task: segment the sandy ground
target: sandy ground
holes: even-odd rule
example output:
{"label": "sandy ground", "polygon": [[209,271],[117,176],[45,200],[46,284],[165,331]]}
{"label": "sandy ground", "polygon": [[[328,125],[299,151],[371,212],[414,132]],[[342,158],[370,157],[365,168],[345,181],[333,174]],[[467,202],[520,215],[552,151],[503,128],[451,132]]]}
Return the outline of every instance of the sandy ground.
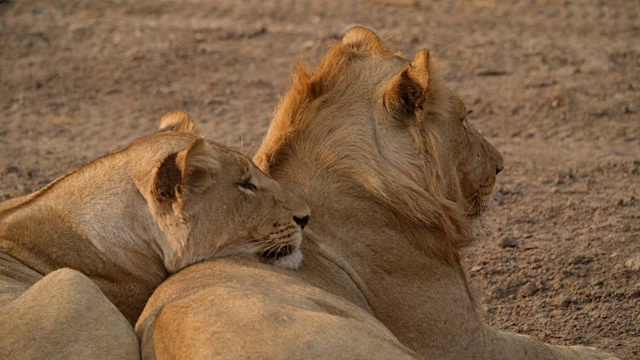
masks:
{"label": "sandy ground", "polygon": [[465,265],[488,321],[496,327],[532,335],[553,344],[587,344],[607,349],[626,359],[640,358],[640,1],[475,0],[461,1],[269,1],[146,0],[126,1],[0,1],[0,200],[32,192],[82,163],[119,148],[135,138],[153,132],[162,113],[173,108],[186,108],[198,121],[208,138],[242,148],[250,155],[260,142],[277,101],[289,84],[292,66],[301,59],[312,61],[322,54],[326,45],[355,23],[370,26],[409,57],[425,46],[452,63],[450,82],[474,111],[471,120],[504,154],[506,166],[496,187],[495,205],[486,220],[487,236],[465,251]]}

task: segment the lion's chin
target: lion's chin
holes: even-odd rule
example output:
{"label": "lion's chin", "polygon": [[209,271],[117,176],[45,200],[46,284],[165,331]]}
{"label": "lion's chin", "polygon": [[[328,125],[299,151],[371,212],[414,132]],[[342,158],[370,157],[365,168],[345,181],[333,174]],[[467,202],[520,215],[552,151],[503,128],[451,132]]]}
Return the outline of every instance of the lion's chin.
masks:
{"label": "lion's chin", "polygon": [[288,269],[294,270],[298,269],[301,265],[303,260],[303,255],[299,247],[288,256],[280,257],[276,260],[273,265],[283,268]]}
{"label": "lion's chin", "polygon": [[473,231],[478,231],[482,230],[483,226],[483,220],[480,214],[479,214],[472,218],[471,223],[471,227]]}

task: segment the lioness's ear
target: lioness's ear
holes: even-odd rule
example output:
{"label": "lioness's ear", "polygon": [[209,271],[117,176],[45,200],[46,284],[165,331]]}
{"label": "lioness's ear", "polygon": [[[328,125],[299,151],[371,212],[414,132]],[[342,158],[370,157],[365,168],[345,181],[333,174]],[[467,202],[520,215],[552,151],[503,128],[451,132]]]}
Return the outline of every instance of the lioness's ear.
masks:
{"label": "lioness's ear", "polygon": [[179,152],[168,155],[162,162],[154,174],[152,193],[158,203],[173,203],[177,200],[183,200],[186,193],[191,194],[199,194],[215,182],[213,175],[219,171],[221,167],[220,163],[216,159],[212,157],[212,150],[203,138],[197,138],[190,143],[185,149]]}
{"label": "lioness's ear", "polygon": [[214,175],[220,171],[222,166],[218,160],[213,156],[214,149],[202,138],[197,138],[190,143],[186,149],[178,153],[176,157],[176,162],[181,174],[181,182],[177,189],[178,196],[186,194],[198,194],[200,193],[215,183]]}
{"label": "lioness's ear", "polygon": [[398,74],[391,79],[383,93],[383,103],[388,113],[396,119],[405,122],[409,121],[414,118],[415,111],[421,109],[424,103],[430,78],[429,67],[429,54],[427,50],[422,50],[417,54],[409,65]]}
{"label": "lioness's ear", "polygon": [[153,181],[152,193],[158,202],[173,201],[176,197],[176,188],[181,183],[182,175],[176,163],[177,152],[169,155],[164,159],[155,173]]}
{"label": "lioness's ear", "polygon": [[174,131],[188,133],[195,133],[195,125],[188,113],[182,110],[172,110],[162,115],[159,127],[161,131]]}
{"label": "lioness's ear", "polygon": [[356,26],[349,29],[343,37],[342,44],[345,46],[362,52],[381,55],[390,53],[386,48],[378,36],[371,30],[367,28],[359,26]]}

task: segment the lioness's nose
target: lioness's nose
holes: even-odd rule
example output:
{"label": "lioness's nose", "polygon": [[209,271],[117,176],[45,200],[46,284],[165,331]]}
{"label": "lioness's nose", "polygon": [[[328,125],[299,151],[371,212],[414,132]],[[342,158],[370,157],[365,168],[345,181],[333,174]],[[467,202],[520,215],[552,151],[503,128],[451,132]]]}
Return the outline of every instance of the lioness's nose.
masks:
{"label": "lioness's nose", "polygon": [[502,171],[504,167],[503,166],[499,166],[497,167],[496,168],[496,175],[497,175]]}
{"label": "lioness's nose", "polygon": [[305,226],[306,226],[311,216],[307,215],[303,217],[302,218],[294,216],[293,218],[294,220],[303,230]]}

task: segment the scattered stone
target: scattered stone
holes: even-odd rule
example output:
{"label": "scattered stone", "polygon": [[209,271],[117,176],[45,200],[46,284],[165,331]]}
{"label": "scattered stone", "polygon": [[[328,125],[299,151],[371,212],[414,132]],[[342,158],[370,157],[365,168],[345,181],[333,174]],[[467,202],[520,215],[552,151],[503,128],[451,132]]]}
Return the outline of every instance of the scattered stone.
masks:
{"label": "scattered stone", "polygon": [[496,308],[493,307],[483,303],[482,308],[485,313],[491,314],[495,314],[496,312]]}
{"label": "scattered stone", "polygon": [[506,75],[509,73],[507,71],[496,69],[487,69],[485,70],[481,70],[476,73],[477,76],[485,77],[494,76],[501,76]]}
{"label": "scattered stone", "polygon": [[559,307],[564,308],[570,307],[570,306],[578,303],[578,300],[570,296],[566,296],[562,298],[561,298],[559,302],[558,303]]}
{"label": "scattered stone", "polygon": [[504,235],[498,240],[497,245],[501,248],[514,248],[518,246],[519,240],[519,239],[513,236],[508,235]]}
{"label": "scattered stone", "polygon": [[593,258],[584,256],[576,256],[572,258],[573,259],[569,262],[571,266],[572,265],[585,265],[591,263],[593,260]]}
{"label": "scattered stone", "polygon": [[521,295],[524,297],[530,297],[534,295],[540,291],[540,289],[534,284],[529,283],[524,287],[523,287],[521,291]]}
{"label": "scattered stone", "polygon": [[640,271],[640,253],[633,253],[625,262],[625,267],[633,271]]}
{"label": "scattered stone", "polygon": [[559,82],[555,79],[537,79],[532,81],[531,81],[525,85],[525,87],[530,88],[543,88],[555,85]]}
{"label": "scattered stone", "polygon": [[551,107],[554,108],[564,105],[564,104],[566,101],[565,96],[561,93],[557,92],[553,94],[553,95],[551,98]]}
{"label": "scattered stone", "polygon": [[473,266],[470,270],[472,272],[478,272],[483,269],[483,267],[479,265],[475,265],[477,266]]}

